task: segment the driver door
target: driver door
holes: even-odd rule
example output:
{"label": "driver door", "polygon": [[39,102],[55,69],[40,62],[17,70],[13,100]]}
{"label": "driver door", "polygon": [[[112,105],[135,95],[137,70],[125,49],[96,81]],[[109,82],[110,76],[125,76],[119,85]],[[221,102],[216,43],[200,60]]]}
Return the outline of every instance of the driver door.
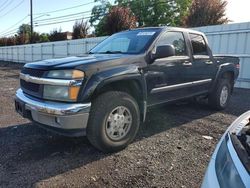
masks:
{"label": "driver door", "polygon": [[150,106],[182,98],[188,95],[188,90],[183,83],[187,82],[187,75],[186,73],[192,65],[191,59],[188,55],[187,46],[182,32],[168,31],[161,36],[157,41],[156,46],[167,45],[174,45],[176,55],[174,56],[156,59],[155,59],[153,63],[148,66],[145,71],[146,73],[146,80],[148,88],[148,105]]}

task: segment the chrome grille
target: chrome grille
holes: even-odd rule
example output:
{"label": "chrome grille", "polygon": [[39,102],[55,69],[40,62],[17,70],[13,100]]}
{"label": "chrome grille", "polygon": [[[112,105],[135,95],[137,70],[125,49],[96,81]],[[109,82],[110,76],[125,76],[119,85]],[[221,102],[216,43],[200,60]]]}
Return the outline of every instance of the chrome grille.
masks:
{"label": "chrome grille", "polygon": [[[24,80],[20,79],[20,85],[22,90],[27,94],[35,97],[42,98],[43,96],[43,85],[35,84],[36,83],[27,82]],[[43,70],[27,68],[23,68],[21,72],[21,73],[36,77],[42,77],[44,75],[45,71]]]}

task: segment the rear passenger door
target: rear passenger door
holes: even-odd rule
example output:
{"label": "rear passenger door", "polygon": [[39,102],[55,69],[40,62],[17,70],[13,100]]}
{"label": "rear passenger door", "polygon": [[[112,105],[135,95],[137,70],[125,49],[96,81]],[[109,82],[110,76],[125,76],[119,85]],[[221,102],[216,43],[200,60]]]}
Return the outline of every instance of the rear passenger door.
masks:
{"label": "rear passenger door", "polygon": [[215,63],[213,60],[211,51],[209,48],[205,39],[202,35],[194,33],[189,33],[190,43],[191,43],[192,59],[192,67],[187,74],[188,74],[189,80],[193,82],[192,87],[189,88],[190,93],[194,93],[203,92],[207,91],[209,89],[216,72],[216,68]]}

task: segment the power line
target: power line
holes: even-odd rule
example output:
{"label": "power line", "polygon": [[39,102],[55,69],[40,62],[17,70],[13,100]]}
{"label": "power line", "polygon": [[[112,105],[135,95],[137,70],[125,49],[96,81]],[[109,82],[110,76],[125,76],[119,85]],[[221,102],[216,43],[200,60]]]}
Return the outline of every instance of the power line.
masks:
{"label": "power line", "polygon": [[[82,15],[78,15],[80,14],[89,12],[91,11],[84,11],[86,12],[82,12],[74,14],[70,14],[70,16],[71,17],[66,18],[64,17],[69,16],[69,15],[61,16],[63,17],[62,19],[64,20],[62,20],[58,17],[53,18],[49,19],[43,19],[46,21],[42,21],[45,23],[42,23],[36,24],[36,27],[41,26],[49,25],[53,25],[58,23],[62,23],[74,21],[81,20],[85,18],[89,18],[92,16],[83,17]],[[26,16],[15,24],[10,27],[4,31],[1,32],[1,36],[6,36],[11,34],[13,34],[9,32],[17,33],[13,31],[15,31],[19,29],[20,28],[10,29],[12,28],[16,25],[24,21],[28,16],[28,15]]]}
{"label": "power line", "polygon": [[[73,19],[61,21],[47,23],[34,25],[37,26],[35,27],[50,25],[54,25],[60,23],[64,23],[74,21],[82,20],[84,18],[79,18],[77,19]],[[84,17],[87,18],[89,17]]]}
{"label": "power line", "polygon": [[[92,11],[84,11],[86,12],[82,12],[60,16],[48,19],[41,19],[36,21],[38,22],[36,26],[36,27],[48,25],[53,25],[55,24],[69,22],[74,21],[81,20],[85,18],[91,18],[91,16],[83,17],[85,16],[79,14],[89,13]],[[59,12],[76,8],[96,3],[95,1],[87,3],[86,3],[75,6],[70,7],[62,9],[40,13],[34,14],[37,15],[52,13]],[[13,25],[4,31],[1,32],[1,35],[4,36],[10,35],[16,33],[17,33],[18,28],[12,29],[10,29],[21,22],[23,22],[27,17],[27,16],[22,19],[23,20],[18,21],[15,25]],[[10,10],[2,16],[2,17],[8,14],[21,5],[25,0],[22,0],[19,4]],[[4,7],[8,7],[13,1],[12,1]],[[9,1],[7,0],[2,5],[7,2]],[[15,31],[17,32],[14,32]]]}
{"label": "power line", "polygon": [[6,33],[7,32],[15,26],[18,25],[18,24],[23,22],[28,16],[29,15],[26,16],[19,21],[8,28],[0,33],[1,34]]}
{"label": "power line", "polygon": [[2,18],[8,14],[10,13],[17,8],[23,3],[24,3],[25,0],[23,0],[13,8],[11,9],[3,15],[0,16]]}
{"label": "power line", "polygon": [[[64,23],[68,22],[81,20],[85,18],[90,18],[93,16],[89,16],[87,17],[75,19],[66,20],[62,21],[54,22],[50,22],[42,24],[37,24],[36,27],[50,25],[54,25],[60,23]],[[102,14],[104,15],[100,15],[103,16],[108,15],[106,14]]]}
{"label": "power line", "polygon": [[8,0],[7,0],[1,5],[0,6],[0,7],[4,6],[6,2],[10,1]]}
{"label": "power line", "polygon": [[17,33],[19,28],[14,28],[16,29],[13,29],[5,33],[1,34],[1,37],[5,37],[10,35],[15,34]]}
{"label": "power line", "polygon": [[83,15],[85,16],[81,15],[77,15],[79,16],[75,16],[71,17],[54,19],[46,21],[40,22],[35,22],[36,25],[38,25],[54,22],[61,22],[62,21],[63,22],[69,20],[80,19],[84,19],[89,17],[91,15]]}
{"label": "power line", "polygon": [[3,6],[1,10],[0,8],[0,12],[1,12],[7,8],[10,4],[12,4],[13,1],[10,1],[10,2],[5,5],[7,6]]}
{"label": "power line", "polygon": [[74,6],[62,9],[60,9],[52,11],[38,13],[34,14],[36,15],[45,14],[59,12],[67,10],[76,8],[84,6],[91,4],[97,3],[93,1],[93,2],[86,3]]}
{"label": "power line", "polygon": [[66,17],[71,17],[84,14],[85,13],[89,13],[92,11],[86,11],[82,12],[71,14],[66,15],[62,16],[55,17],[49,18],[44,19],[36,20],[36,22],[41,22],[54,20],[58,19],[62,19]]}
{"label": "power line", "polygon": [[[0,35],[3,37],[9,35],[17,33],[17,32],[19,28],[20,27],[12,29],[14,26],[24,21],[28,16],[29,15],[25,16],[22,20],[18,21],[18,22],[10,27],[4,31],[2,31]],[[63,21],[58,20],[53,22],[43,23],[35,25],[37,27],[39,26],[52,25],[60,23],[64,23],[74,21],[81,20],[85,18],[89,18],[92,16],[84,17],[78,17],[80,16],[77,17],[73,19],[71,18],[72,19],[62,20]]]}

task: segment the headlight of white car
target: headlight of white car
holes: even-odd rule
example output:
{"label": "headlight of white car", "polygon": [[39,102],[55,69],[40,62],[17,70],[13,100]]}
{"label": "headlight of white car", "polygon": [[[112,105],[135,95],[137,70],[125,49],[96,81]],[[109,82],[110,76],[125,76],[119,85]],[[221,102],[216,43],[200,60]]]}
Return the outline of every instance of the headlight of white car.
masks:
{"label": "headlight of white car", "polygon": [[230,155],[227,145],[227,137],[225,137],[221,144],[217,154],[215,162],[216,172],[219,183],[221,187],[230,188],[232,187],[243,188],[245,187],[242,181],[240,176]]}

